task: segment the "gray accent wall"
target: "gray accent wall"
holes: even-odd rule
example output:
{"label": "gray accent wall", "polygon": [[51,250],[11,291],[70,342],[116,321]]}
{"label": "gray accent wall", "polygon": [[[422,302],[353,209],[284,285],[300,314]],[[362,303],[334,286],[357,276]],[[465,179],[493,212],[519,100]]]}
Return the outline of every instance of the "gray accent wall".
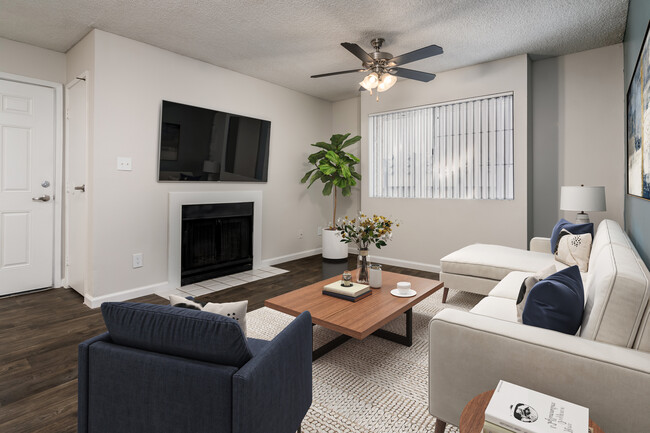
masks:
{"label": "gray accent wall", "polygon": [[[624,73],[625,77],[624,96],[626,101],[627,90],[636,64],[650,16],[650,3],[646,0],[630,0],[628,12],[628,18],[624,42]],[[625,199],[625,227],[632,240],[646,264],[650,263],[650,201],[627,195]],[[621,152],[625,153],[625,136],[621,136],[620,145]],[[622,192],[626,194],[626,189]]]}

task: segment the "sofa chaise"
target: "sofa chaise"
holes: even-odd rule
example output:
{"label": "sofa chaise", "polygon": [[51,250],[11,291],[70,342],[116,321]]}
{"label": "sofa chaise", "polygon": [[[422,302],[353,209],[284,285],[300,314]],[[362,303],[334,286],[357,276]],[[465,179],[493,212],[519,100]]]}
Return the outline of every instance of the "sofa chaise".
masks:
{"label": "sofa chaise", "polygon": [[554,256],[550,251],[550,238],[536,237],[530,241],[529,250],[525,250],[498,245],[482,244],[475,244],[464,247],[447,255],[440,260],[440,280],[444,282],[443,303],[445,302],[450,288],[482,295],[486,295],[503,279],[510,273],[515,271],[533,273],[546,268],[555,262]]}
{"label": "sofa chaise", "polygon": [[[448,422],[457,425],[463,408],[475,395],[494,388],[501,379],[588,407],[592,418],[606,432],[627,433],[650,432],[650,338],[649,277],[648,270],[626,234],[616,222],[605,219],[599,226],[594,237],[587,274],[582,274],[586,300],[581,327],[576,336],[525,325],[517,321],[516,300],[522,280],[533,273],[519,270],[502,274],[504,279],[486,269],[483,274],[495,281],[495,287],[469,312],[446,309],[434,316],[429,325],[429,412],[438,418],[436,433]],[[498,265],[500,272],[509,265]],[[530,256],[531,263],[535,260],[543,258]]]}

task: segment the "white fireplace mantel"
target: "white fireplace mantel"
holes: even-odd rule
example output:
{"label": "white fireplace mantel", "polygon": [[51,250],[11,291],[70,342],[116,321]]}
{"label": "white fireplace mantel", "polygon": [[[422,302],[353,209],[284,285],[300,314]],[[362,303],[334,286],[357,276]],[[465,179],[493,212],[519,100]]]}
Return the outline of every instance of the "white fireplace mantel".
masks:
{"label": "white fireplace mantel", "polygon": [[179,288],[181,283],[181,241],[182,205],[254,202],[253,229],[253,268],[259,268],[261,264],[261,258],[262,250],[261,246],[262,232],[262,191],[215,191],[211,192],[170,192],[169,196],[168,271],[168,287]]}

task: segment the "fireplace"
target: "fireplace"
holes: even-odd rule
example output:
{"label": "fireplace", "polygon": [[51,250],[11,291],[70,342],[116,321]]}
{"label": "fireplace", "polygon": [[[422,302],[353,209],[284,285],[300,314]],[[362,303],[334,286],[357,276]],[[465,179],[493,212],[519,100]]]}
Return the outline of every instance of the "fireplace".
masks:
{"label": "fireplace", "polygon": [[216,203],[183,205],[181,221],[181,286],[204,280],[253,269],[253,240],[254,202],[236,202],[234,203]]}

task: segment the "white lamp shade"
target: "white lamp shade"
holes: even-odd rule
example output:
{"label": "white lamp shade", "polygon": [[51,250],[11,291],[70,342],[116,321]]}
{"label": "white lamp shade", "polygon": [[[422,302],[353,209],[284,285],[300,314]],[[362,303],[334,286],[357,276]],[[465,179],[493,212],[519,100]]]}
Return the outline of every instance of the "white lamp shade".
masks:
{"label": "white lamp shade", "polygon": [[606,207],[605,186],[561,186],[560,209],[568,211],[588,212],[593,211],[605,211]]}

